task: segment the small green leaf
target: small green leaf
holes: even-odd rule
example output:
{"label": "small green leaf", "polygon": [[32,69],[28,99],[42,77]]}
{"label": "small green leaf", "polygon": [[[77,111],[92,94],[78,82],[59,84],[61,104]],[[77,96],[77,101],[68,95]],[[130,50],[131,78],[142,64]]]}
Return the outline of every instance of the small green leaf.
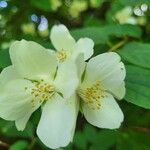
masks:
{"label": "small green leaf", "polygon": [[27,150],[28,146],[28,142],[24,140],[20,140],[18,141],[12,145],[9,149],[10,150]]}

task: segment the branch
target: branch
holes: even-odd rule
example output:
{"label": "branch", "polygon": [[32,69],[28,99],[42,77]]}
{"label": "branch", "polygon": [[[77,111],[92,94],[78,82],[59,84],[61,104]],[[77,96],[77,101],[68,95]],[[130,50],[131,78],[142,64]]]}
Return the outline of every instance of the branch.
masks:
{"label": "branch", "polygon": [[0,140],[0,146],[7,148],[9,148],[9,144],[6,143]]}
{"label": "branch", "polygon": [[116,44],[111,48],[107,51],[110,51],[108,52],[115,51],[119,48],[123,46],[128,40],[128,38],[126,36],[123,40]]}
{"label": "branch", "polygon": [[32,150],[36,143],[36,138],[33,138],[29,146],[28,150]]}

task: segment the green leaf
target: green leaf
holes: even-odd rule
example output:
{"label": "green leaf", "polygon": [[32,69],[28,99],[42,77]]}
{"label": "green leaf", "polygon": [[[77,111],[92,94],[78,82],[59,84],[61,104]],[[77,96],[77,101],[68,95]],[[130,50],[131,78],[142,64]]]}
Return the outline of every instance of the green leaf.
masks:
{"label": "green leaf", "polygon": [[87,27],[97,27],[101,26],[103,22],[97,18],[92,15],[88,16],[87,16],[84,21],[84,26]]}
{"label": "green leaf", "polygon": [[[128,130],[121,133],[120,134],[120,138],[118,138],[118,141],[116,145],[116,147],[117,145],[116,150],[128,150],[126,149],[131,150],[149,150],[150,146],[150,142],[149,141],[150,137],[149,133],[145,133],[128,129]],[[142,128],[141,129],[142,131]]]}
{"label": "green leaf", "polygon": [[123,58],[124,59],[129,62],[136,65],[147,68],[150,68],[150,44],[145,44],[136,42],[132,42],[126,45],[119,51],[118,52]]}
{"label": "green leaf", "polygon": [[34,136],[34,128],[32,124],[30,123],[32,122],[28,122],[28,123],[24,131],[18,131],[15,126],[14,122],[6,121],[6,122],[2,128],[1,126],[1,130],[2,134],[8,137],[16,137],[14,138],[19,137],[28,138],[29,137],[30,138]]}
{"label": "green leaf", "polygon": [[9,54],[9,50],[5,49],[7,50],[1,50],[0,53],[0,68],[4,68],[12,64],[11,63],[11,62]]}
{"label": "green leaf", "polygon": [[32,5],[37,8],[42,10],[50,12],[48,11],[56,11],[58,7],[60,7],[62,3],[61,2],[60,0],[31,0],[31,5]]}
{"label": "green leaf", "polygon": [[87,145],[87,141],[83,133],[79,131],[77,132],[76,133],[74,137],[74,143],[77,148],[81,150],[85,150]]}
{"label": "green leaf", "polygon": [[27,150],[28,146],[28,142],[24,140],[20,140],[18,141],[12,145],[11,146],[9,149],[10,150]]}
{"label": "green leaf", "polygon": [[132,6],[138,6],[144,3],[145,4],[150,4],[150,0],[120,0],[117,2],[119,2],[124,5],[129,6],[129,5]]}
{"label": "green leaf", "polygon": [[130,102],[134,104],[145,108],[149,108],[150,110],[150,70],[149,70],[142,68],[134,66],[128,65],[126,67],[127,72],[126,83],[126,95],[125,97],[126,101]]}
{"label": "green leaf", "polygon": [[108,42],[109,41],[109,37],[111,36],[120,37],[128,36],[136,38],[139,38],[141,35],[141,29],[137,26],[129,25],[125,24],[127,25],[109,25],[102,27],[88,27],[80,29],[75,29],[71,31],[73,32],[71,32],[73,36],[77,39],[81,38],[82,37],[88,37],[94,40],[95,44],[103,44]]}
{"label": "green leaf", "polygon": [[96,148],[97,147],[101,146],[101,148],[102,150],[106,150],[110,148],[112,145],[116,143],[118,135],[118,131],[114,130],[108,130],[104,129],[102,130],[101,130],[97,136],[97,139],[94,144]]}
{"label": "green leaf", "polygon": [[[84,134],[86,139],[87,139],[88,142],[94,143],[97,139],[97,133],[96,128],[90,125],[86,125],[83,132],[85,132],[82,134]],[[92,137],[92,138],[91,139],[91,137]]]}
{"label": "green leaf", "polygon": [[104,32],[110,36],[110,35],[118,37],[128,36],[136,38],[140,38],[142,33],[142,31],[140,27],[138,26],[133,25],[129,24],[119,25],[120,24],[116,24],[112,25],[109,25],[103,28]]}
{"label": "green leaf", "polygon": [[[121,107],[123,111],[124,115],[124,116],[128,116],[126,117],[125,118],[125,122],[123,123],[125,126],[126,127],[137,126],[142,128],[143,127],[149,126],[150,122],[149,111],[145,110],[146,109],[136,106],[138,105],[134,105],[131,103],[127,103],[122,101],[121,104],[124,104]],[[142,118],[141,116],[142,113]],[[139,118],[141,119],[138,119]]]}
{"label": "green leaf", "polygon": [[31,4],[36,7],[45,11],[51,11],[51,0],[31,0]]}
{"label": "green leaf", "polygon": [[90,0],[90,3],[91,7],[92,7],[97,8],[95,7],[100,7],[101,5],[105,0]]}

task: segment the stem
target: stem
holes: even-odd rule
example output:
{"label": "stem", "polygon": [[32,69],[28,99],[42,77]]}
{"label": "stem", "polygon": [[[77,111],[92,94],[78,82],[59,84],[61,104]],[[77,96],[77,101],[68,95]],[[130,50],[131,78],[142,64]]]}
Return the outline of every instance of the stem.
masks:
{"label": "stem", "polygon": [[123,40],[116,44],[111,48],[107,51],[110,51],[108,52],[115,51],[119,48],[123,46],[128,40],[128,38],[126,36]]}
{"label": "stem", "polygon": [[142,132],[149,133],[150,132],[150,128],[143,127],[133,126],[135,127],[131,127],[137,130]]}
{"label": "stem", "polygon": [[29,146],[28,150],[32,150],[33,148],[36,143],[36,138],[33,138]]}
{"label": "stem", "polygon": [[0,140],[0,146],[7,148],[9,148],[9,144],[6,143]]}

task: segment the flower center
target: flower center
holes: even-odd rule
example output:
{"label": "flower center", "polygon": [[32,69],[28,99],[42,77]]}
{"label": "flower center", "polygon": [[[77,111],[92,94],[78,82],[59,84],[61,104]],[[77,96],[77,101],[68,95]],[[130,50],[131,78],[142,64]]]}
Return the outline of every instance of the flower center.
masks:
{"label": "flower center", "polygon": [[55,89],[53,85],[49,85],[51,84],[44,82],[42,79],[41,82],[35,81],[33,82],[35,85],[33,89],[32,88],[31,93],[34,97],[34,99],[32,101],[32,106],[34,107],[37,100],[40,104],[41,103],[50,99],[53,94],[55,93]]}
{"label": "flower center", "polygon": [[57,54],[57,58],[60,63],[64,62],[67,58],[68,56],[67,52],[64,50],[60,50],[62,51],[58,51]]}
{"label": "flower center", "polygon": [[105,97],[105,91],[103,87],[100,82],[101,81],[98,81],[96,82],[90,86],[86,88],[82,89],[82,88],[78,90],[78,93],[80,97],[81,97],[84,102],[85,103],[89,105],[89,107],[90,107],[95,110],[96,109],[100,109],[101,104],[100,103],[100,99]]}

